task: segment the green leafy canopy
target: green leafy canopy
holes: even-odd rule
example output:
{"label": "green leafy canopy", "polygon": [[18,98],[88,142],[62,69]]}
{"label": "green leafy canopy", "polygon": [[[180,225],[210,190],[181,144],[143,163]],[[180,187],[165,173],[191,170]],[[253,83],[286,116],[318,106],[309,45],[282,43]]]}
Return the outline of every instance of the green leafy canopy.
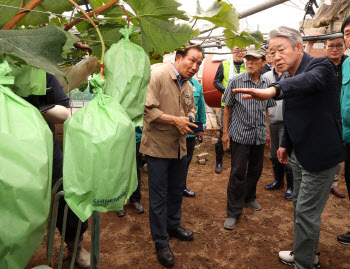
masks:
{"label": "green leafy canopy", "polygon": [[[5,5],[11,7],[0,6],[0,28],[6,25],[20,10],[22,4],[22,0],[0,0],[0,4]],[[38,5],[34,10],[42,11],[47,12],[52,12],[58,14],[68,11],[72,10],[72,5],[69,1],[65,0],[45,0]],[[19,25],[29,26],[30,25],[36,26],[44,24],[49,22],[49,18],[50,14],[41,13],[35,12],[29,12],[19,23]]]}
{"label": "green leafy canopy", "polygon": [[64,30],[53,25],[49,25],[49,26],[37,29],[29,30],[6,30],[0,31],[0,54],[12,55],[12,58],[16,57],[24,60],[27,64],[44,70],[49,73],[57,75],[61,75],[63,74],[58,64],[62,62],[62,57],[70,51],[70,49],[77,40]]}

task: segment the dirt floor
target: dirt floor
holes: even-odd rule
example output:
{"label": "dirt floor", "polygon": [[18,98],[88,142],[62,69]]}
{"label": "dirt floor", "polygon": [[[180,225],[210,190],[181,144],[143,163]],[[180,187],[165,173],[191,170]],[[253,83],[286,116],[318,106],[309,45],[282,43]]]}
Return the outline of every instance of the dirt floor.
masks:
{"label": "dirt floor", "polygon": [[[272,191],[265,191],[264,186],[273,181],[272,169],[266,147],[263,173],[257,187],[257,201],[262,207],[261,211],[256,212],[249,208],[244,208],[242,216],[233,231],[228,231],[223,228],[223,224],[226,218],[226,191],[230,169],[230,161],[229,152],[225,152],[223,173],[219,174],[214,173],[215,159],[214,146],[211,141],[215,134],[208,132],[205,136],[205,142],[195,150],[195,155],[204,152],[209,152],[209,159],[205,165],[199,165],[195,157],[190,166],[187,184],[188,188],[196,192],[196,198],[183,198],[183,206],[182,225],[195,233],[195,239],[191,242],[182,242],[176,239],[171,239],[170,246],[175,256],[175,268],[217,268],[254,269],[291,268],[279,262],[277,254],[281,250],[291,250],[293,246],[293,211],[292,202],[284,199],[284,189]],[[127,215],[122,218],[118,218],[113,211],[101,214],[101,249],[100,253],[101,265],[102,269],[125,268],[162,268],[157,259],[149,228],[148,207],[148,194],[147,173],[142,171],[142,202],[146,210],[144,214],[138,215],[127,205]],[[350,231],[350,203],[348,197],[341,199],[331,194],[322,217],[323,221],[319,245],[321,264],[321,269],[350,269],[350,246],[343,245],[337,242],[336,238],[338,234]],[[45,257],[45,239],[43,243],[34,255],[27,268],[31,268],[43,264],[47,264]],[[84,247],[89,249],[90,229],[85,234]],[[63,268],[69,268],[69,259],[65,250]],[[57,261],[59,242],[59,236],[57,232],[55,255]],[[346,193],[345,180],[342,176],[339,186]]]}

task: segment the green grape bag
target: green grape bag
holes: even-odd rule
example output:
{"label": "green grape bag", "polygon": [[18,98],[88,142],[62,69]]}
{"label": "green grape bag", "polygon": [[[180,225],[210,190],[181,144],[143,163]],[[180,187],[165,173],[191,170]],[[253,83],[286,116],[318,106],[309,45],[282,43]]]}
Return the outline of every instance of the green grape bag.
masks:
{"label": "green grape bag", "polygon": [[150,81],[150,63],[149,58],[142,48],[129,40],[129,36],[133,33],[134,29],[131,25],[129,30],[126,28],[119,31],[122,33],[123,37],[118,43],[112,45],[105,55],[105,70],[106,84],[105,93],[110,96],[114,97],[121,105],[132,121],[135,127],[138,126],[143,126],[143,118],[144,108],[148,85]]}
{"label": "green grape bag", "polygon": [[134,126],[120,104],[113,98],[103,94],[104,79],[99,75],[94,75],[90,82],[95,88],[96,96],[87,106],[80,109],[64,123],[63,184],[65,199],[72,211],[83,221],[89,218],[94,210],[102,212],[121,210],[129,197],[135,190],[137,186],[136,153],[136,142]]}
{"label": "green grape bag", "polygon": [[6,76],[11,70],[5,60],[0,65],[0,183],[0,269],[23,269],[27,264],[41,243],[45,234],[47,217],[49,213],[50,204],[53,152],[53,137],[48,125],[36,108],[11,91],[6,85],[14,82],[14,77]]}
{"label": "green grape bag", "polygon": [[13,92],[22,97],[26,97],[30,95],[46,95],[46,72],[40,69],[26,65],[19,66],[11,65],[12,72],[8,75],[16,77],[15,78],[14,84],[9,86]]}

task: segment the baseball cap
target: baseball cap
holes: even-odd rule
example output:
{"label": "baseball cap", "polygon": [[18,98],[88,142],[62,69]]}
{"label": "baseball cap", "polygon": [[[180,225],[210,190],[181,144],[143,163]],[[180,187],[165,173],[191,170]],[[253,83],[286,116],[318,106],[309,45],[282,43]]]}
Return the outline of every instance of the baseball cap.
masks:
{"label": "baseball cap", "polygon": [[244,57],[250,56],[249,55],[254,57],[259,58],[265,57],[267,53],[265,48],[261,47],[260,48],[256,50],[254,47],[249,47],[251,48],[248,48],[246,55]]}

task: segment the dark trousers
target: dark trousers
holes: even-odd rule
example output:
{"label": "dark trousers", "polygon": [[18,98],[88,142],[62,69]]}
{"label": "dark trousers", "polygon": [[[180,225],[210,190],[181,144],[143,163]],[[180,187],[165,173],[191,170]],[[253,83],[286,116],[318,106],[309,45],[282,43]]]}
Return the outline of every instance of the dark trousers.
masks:
{"label": "dark trousers", "polygon": [[218,162],[222,162],[223,157],[224,153],[223,144],[222,145],[223,128],[223,122],[224,110],[224,106],[221,106],[221,118],[220,131],[220,135],[219,135],[217,143],[215,145],[216,157],[216,161]]}
{"label": "dark trousers", "polygon": [[346,155],[345,164],[345,179],[347,187],[349,198],[350,200],[350,143],[346,143],[345,146]]}
{"label": "dark trousers", "polygon": [[139,143],[136,143],[136,156],[137,170],[137,174],[138,184],[137,188],[134,192],[130,197],[130,202],[133,203],[140,203],[141,197],[141,175],[142,159],[143,155],[139,152],[140,145],[140,141]]}
{"label": "dark trousers", "polygon": [[256,186],[262,172],[263,167],[264,145],[246,145],[233,142],[231,138],[230,142],[231,150],[231,169],[227,192],[227,217],[235,218],[237,219],[241,215],[244,204],[256,200]]}
{"label": "dark trousers", "polygon": [[152,238],[155,243],[156,247],[163,247],[169,244],[169,236],[167,232],[168,229],[175,229],[180,227],[181,216],[182,216],[181,208],[183,193],[185,186],[187,157],[185,156],[181,159],[171,159],[151,157],[146,155],[146,159],[148,172],[149,194],[149,216]]}
{"label": "dark trousers", "polygon": [[[68,209],[67,216],[66,229],[65,238],[65,242],[74,242],[77,228],[78,226],[79,219],[69,207]],[[52,183],[52,187],[63,175],[63,160],[62,156],[61,156],[53,160]],[[64,214],[64,210],[66,203],[63,197],[60,198],[58,209],[56,226],[62,235],[62,230]],[[81,237],[88,227],[88,220],[82,223],[80,235]],[[62,185],[58,191],[58,192],[63,190]]]}
{"label": "dark trousers", "polygon": [[188,137],[187,139],[186,137],[187,154],[187,160],[186,175],[185,188],[187,188],[186,184],[188,172],[188,169],[192,159],[194,150],[196,143],[196,137]]}
{"label": "dark trousers", "polygon": [[289,188],[293,188],[293,175],[292,170],[290,164],[281,164],[278,160],[277,156],[277,152],[280,146],[284,130],[284,123],[282,122],[271,122],[269,126],[270,128],[271,147],[270,150],[270,158],[272,162],[275,181],[278,181],[282,186],[284,183],[284,174],[286,174],[287,186]]}

